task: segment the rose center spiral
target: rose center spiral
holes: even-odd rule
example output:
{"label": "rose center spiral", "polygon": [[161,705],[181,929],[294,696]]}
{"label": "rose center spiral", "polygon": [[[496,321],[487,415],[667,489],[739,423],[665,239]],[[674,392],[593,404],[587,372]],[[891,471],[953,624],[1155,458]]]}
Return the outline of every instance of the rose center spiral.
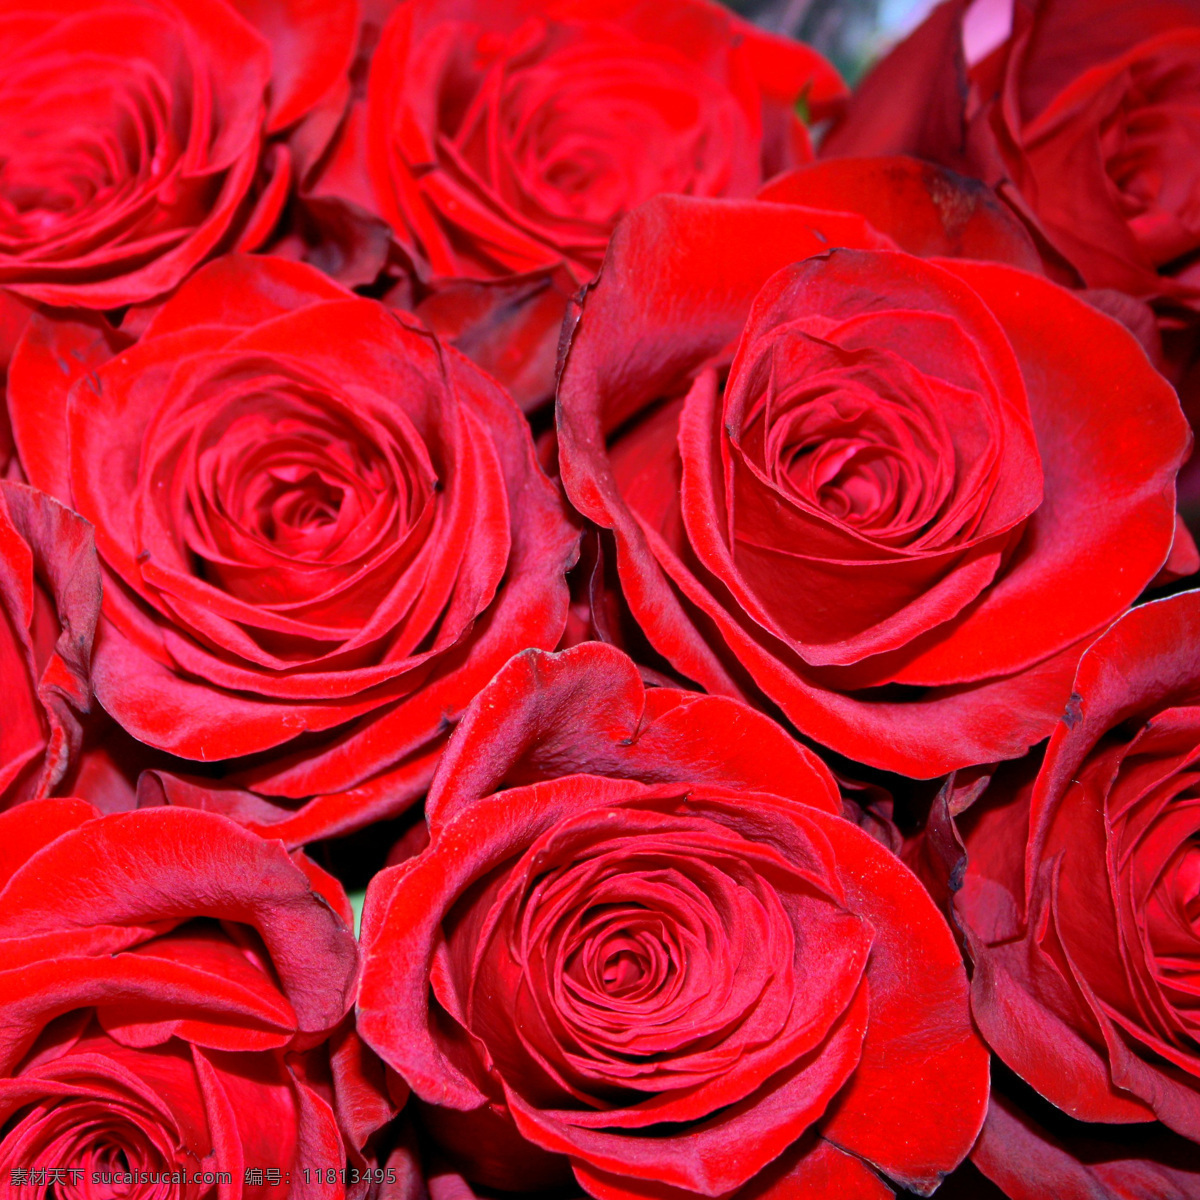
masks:
{"label": "rose center spiral", "polygon": [[659,994],[681,967],[679,949],[660,915],[649,911],[635,901],[628,904],[603,905],[584,915],[573,939],[577,946],[566,957],[564,971],[569,987],[581,1002],[603,1004],[607,1001],[646,1001]]}
{"label": "rose center spiral", "polygon": [[1200,42],[1183,53],[1172,51],[1131,64],[1122,98],[1100,131],[1106,171],[1115,188],[1118,204],[1140,246],[1158,267],[1194,250],[1200,238],[1200,180],[1194,167],[1200,148]]}

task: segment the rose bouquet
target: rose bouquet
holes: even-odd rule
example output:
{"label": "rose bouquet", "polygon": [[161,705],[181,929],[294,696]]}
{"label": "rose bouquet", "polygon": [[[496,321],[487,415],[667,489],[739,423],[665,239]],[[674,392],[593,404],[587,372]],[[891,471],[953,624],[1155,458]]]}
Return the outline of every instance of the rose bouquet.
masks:
{"label": "rose bouquet", "polygon": [[863,74],[836,28],[769,3],[748,14],[701,0],[0,0],[0,682],[0,1194],[22,1200],[883,1200],[890,1196],[1198,1200],[1200,1196],[1200,552],[1200,479],[1190,459],[1200,408],[1200,8],[1189,0],[943,0]]}

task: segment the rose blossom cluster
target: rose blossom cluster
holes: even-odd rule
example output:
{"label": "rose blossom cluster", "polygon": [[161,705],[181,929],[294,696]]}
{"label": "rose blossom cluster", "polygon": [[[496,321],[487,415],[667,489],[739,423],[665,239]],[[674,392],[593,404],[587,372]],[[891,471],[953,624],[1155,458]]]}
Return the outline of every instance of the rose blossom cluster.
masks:
{"label": "rose blossom cluster", "polygon": [[892,1195],[1160,1200],[1200,1198],[1200,586],[1200,475],[1188,464],[1200,408],[1200,4],[1184,0],[945,0],[852,91],[818,51],[696,0],[0,0],[0,887],[0,1193],[18,1200],[883,1200]]}

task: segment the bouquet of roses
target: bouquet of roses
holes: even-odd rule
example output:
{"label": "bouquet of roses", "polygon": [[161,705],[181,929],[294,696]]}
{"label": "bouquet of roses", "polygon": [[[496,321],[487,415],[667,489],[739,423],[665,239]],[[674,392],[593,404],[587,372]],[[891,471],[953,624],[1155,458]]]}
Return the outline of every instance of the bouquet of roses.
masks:
{"label": "bouquet of roses", "polygon": [[975,1200],[1196,1200],[1200,1195],[1200,553],[1200,469],[1188,464],[1200,406],[1200,3],[1182,0],[945,0],[851,90],[818,50],[697,0],[0,0],[0,682],[0,1193],[16,1200],[824,1200],[940,1195]]}

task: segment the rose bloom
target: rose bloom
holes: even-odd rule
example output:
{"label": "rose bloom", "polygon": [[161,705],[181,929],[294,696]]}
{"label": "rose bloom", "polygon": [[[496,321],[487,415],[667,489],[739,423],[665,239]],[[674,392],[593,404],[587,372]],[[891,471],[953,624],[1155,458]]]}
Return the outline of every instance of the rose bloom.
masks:
{"label": "rose bloom", "polygon": [[981,1030],[1000,1057],[1038,1092],[1079,1121],[1124,1123],[1159,1121],[1194,1141],[1200,1141],[1200,687],[1200,592],[1187,592],[1137,608],[1117,622],[1083,656],[1065,715],[1052,735],[1042,763],[1022,763],[1001,773],[982,800],[962,818],[968,865],[955,905],[974,959],[973,1008]]}
{"label": "rose bloom", "polygon": [[359,826],[404,806],[423,790],[447,729],[477,690],[515,650],[557,643],[567,611],[565,576],[578,538],[559,497],[536,464],[529,429],[512,399],[457,352],[442,347],[415,319],[354,296],[307,266],[233,255],[206,266],[159,309],[137,343],[101,324],[35,316],[14,357],[7,400],[26,475],[92,522],[104,574],[104,603],[92,664],[94,690],[102,706],[137,740],[198,764],[250,757],[200,787],[167,773],[156,780],[167,799],[221,809],[294,844]]}
{"label": "rose bloom", "polygon": [[0,725],[0,808],[55,791],[77,762],[83,738],[84,718],[92,706],[89,681],[90,655],[101,602],[101,581],[91,530],[83,520],[46,495],[20,484],[0,481],[0,675],[6,690],[4,718]]}
{"label": "rose bloom", "polygon": [[59,0],[31,5],[18,0],[0,2],[0,59],[6,65],[0,87],[0,284],[25,297],[53,305],[110,308],[146,300],[172,289],[205,258],[222,249],[253,249],[269,235],[287,196],[294,158],[285,140],[305,115],[343,95],[357,31],[357,9],[350,0],[300,6],[281,0],[102,0]]}
{"label": "rose bloom", "polygon": [[[1185,0],[1159,0],[1133,5],[1117,0],[1042,0],[1038,3],[985,0],[972,5],[953,0],[942,6],[865,81],[842,127],[831,136],[824,151],[834,154],[913,153],[971,173],[1000,186],[1092,288],[1112,288],[1134,296],[1200,308],[1200,214],[1196,208],[1200,195],[1200,6]],[[968,56],[966,100],[956,80],[955,60],[963,64],[964,40]]]}
{"label": "rose bloom", "polygon": [[[884,234],[857,216],[788,204],[656,198],[628,217],[615,235],[603,272],[577,312],[558,391],[558,450],[563,483],[578,511],[615,536],[617,575],[631,618],[672,669],[712,692],[774,702],[798,730],[851,759],[918,778],[1020,755],[1054,727],[1081,649],[1155,578],[1174,544],[1174,480],[1191,440],[1176,397],[1129,333],[1063,288],[1005,263],[915,257],[895,245],[935,254],[957,249],[925,215],[910,220],[902,193]],[[935,205],[957,225],[965,213],[950,177],[933,175]],[[795,198],[772,184],[776,200]]]}
{"label": "rose bloom", "polygon": [[876,1171],[925,1195],[965,1156],[983,1121],[988,1057],[969,1024],[964,968],[949,929],[923,888],[894,855],[843,817],[836,783],[820,762],[764,716],[734,700],[642,685],[631,659],[595,641],[554,655],[531,651],[514,658],[478,695],[453,737],[428,795],[428,848],[373,878],[363,919],[364,966],[357,1005],[359,1031],[422,1101],[416,1115],[467,1180],[494,1187],[528,1189],[574,1179],[598,1200],[728,1195],[832,1195],[882,1199],[891,1194]]}
{"label": "rose bloom", "polygon": [[395,6],[372,60],[367,95],[314,193],[341,198],[383,218],[430,298],[420,310],[434,326],[504,382],[526,406],[551,394],[558,334],[568,298],[597,271],[608,239],[619,215],[658,192],[749,197],[770,174],[812,157],[807,131],[795,111],[800,100],[812,116],[826,115],[846,91],[835,70],[809,47],[761,32],[709,0],[409,0]]}
{"label": "rose bloom", "polygon": [[[16,1169],[75,1169],[84,1175],[52,1184],[54,1196],[179,1196],[187,1200],[241,1194],[245,1169],[277,1169],[288,1178],[254,1190],[265,1197],[363,1195],[363,1189],[308,1185],[304,1169],[366,1165],[357,1141],[366,1124],[387,1120],[377,1065],[342,1021],[350,1006],[357,961],[351,915],[340,886],[309,862],[215,814],[166,809],[101,817],[80,799],[36,800],[0,815],[0,1173],[11,1196],[47,1195],[45,1184],[21,1186],[10,1175]],[[92,1183],[93,1173],[186,1173],[184,1185]],[[233,1188],[193,1179],[197,1173],[229,1172]]]}

